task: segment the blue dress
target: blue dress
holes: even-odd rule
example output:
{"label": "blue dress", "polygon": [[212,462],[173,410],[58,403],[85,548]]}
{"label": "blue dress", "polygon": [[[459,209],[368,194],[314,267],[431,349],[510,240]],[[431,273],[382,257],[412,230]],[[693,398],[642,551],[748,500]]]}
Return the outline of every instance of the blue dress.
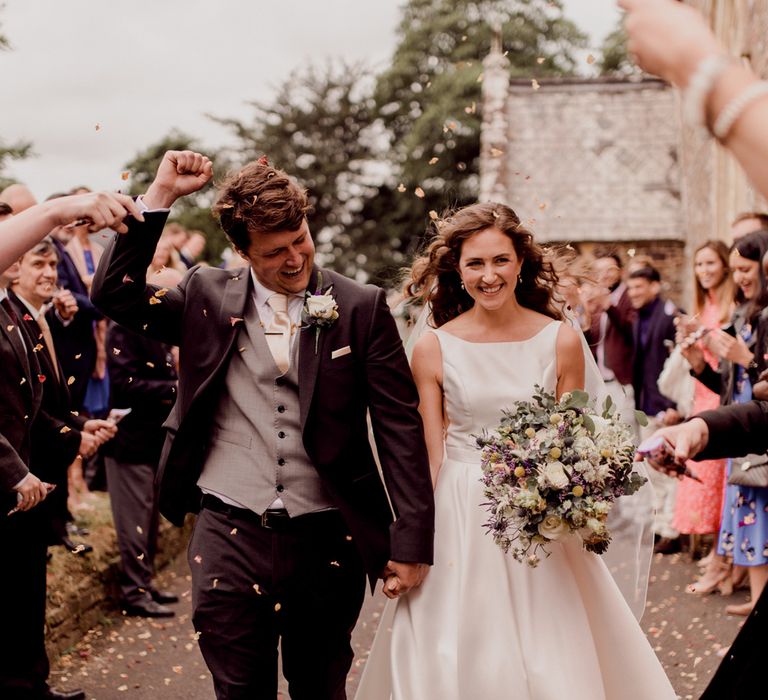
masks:
{"label": "blue dress", "polygon": [[[718,554],[732,556],[735,565],[744,566],[759,566],[768,564],[768,488],[754,488],[736,485],[727,485],[725,494],[718,546]],[[734,386],[733,403],[746,403],[752,399],[752,388],[747,372],[740,366],[736,366],[736,380]],[[752,330],[749,325],[745,325],[741,332],[742,337],[748,344],[751,339]],[[730,459],[727,466],[729,475],[732,467]]]}

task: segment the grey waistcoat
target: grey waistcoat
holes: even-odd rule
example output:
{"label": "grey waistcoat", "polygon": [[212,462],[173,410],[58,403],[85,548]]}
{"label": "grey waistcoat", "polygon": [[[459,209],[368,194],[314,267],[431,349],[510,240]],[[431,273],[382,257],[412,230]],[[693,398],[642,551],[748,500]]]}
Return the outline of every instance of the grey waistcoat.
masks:
{"label": "grey waistcoat", "polygon": [[203,469],[197,483],[203,490],[218,494],[261,514],[279,497],[292,517],[333,506],[316,470],[305,451],[301,434],[298,377],[298,337],[293,340],[290,366],[285,375],[280,376],[266,341],[254,301],[250,300],[227,370],[223,390],[213,415],[214,426],[211,443]]}

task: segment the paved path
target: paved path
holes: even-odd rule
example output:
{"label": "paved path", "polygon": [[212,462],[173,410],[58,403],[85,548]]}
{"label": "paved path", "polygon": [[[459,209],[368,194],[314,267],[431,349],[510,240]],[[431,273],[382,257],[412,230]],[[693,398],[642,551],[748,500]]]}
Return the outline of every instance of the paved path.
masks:
{"label": "paved path", "polygon": [[[91,632],[84,641],[54,665],[51,681],[58,688],[83,687],[91,700],[210,700],[214,697],[210,676],[200,655],[191,624],[190,582],[185,559],[181,557],[160,576],[162,587],[171,589],[181,596],[177,617],[163,621],[116,617],[105,620],[103,626]],[[729,645],[739,628],[740,620],[726,616],[723,611],[726,602],[741,602],[746,596],[742,591],[727,601],[716,594],[702,599],[685,593],[685,585],[693,578],[696,568],[685,555],[657,556],[654,561],[646,612],[643,625],[676,690],[683,700],[694,700],[698,698],[719,662],[718,652]],[[352,699],[377,625],[384,598],[380,594],[367,599],[353,638],[356,657],[348,682],[348,696]],[[281,699],[289,699],[283,685]]]}

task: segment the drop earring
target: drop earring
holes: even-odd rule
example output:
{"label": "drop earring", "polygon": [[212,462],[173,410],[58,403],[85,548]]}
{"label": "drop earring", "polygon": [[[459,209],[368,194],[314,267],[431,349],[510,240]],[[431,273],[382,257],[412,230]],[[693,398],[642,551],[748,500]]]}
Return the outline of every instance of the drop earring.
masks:
{"label": "drop earring", "polygon": [[522,285],[523,282],[521,274],[519,274],[517,278],[517,280],[518,284]]}
{"label": "drop earring", "polygon": [[460,284],[461,289],[466,291],[466,289],[463,280],[462,281],[461,279]]}

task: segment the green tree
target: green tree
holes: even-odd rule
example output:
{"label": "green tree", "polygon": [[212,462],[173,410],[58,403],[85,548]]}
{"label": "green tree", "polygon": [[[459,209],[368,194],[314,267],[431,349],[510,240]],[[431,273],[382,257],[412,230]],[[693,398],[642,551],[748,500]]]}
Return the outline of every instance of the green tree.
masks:
{"label": "green tree", "polygon": [[[398,249],[408,251],[415,247],[413,240],[424,234],[428,213],[468,203],[477,199],[480,144],[482,62],[490,50],[494,26],[499,29],[512,76],[532,78],[575,74],[577,49],[586,45],[586,37],[568,20],[563,17],[561,3],[542,0],[408,0],[398,30],[399,41],[390,66],[379,76],[374,94],[380,115],[390,135],[397,180],[405,186],[406,206],[390,234],[400,242]],[[425,195],[420,198],[411,196],[418,186]]]}
{"label": "green tree", "polygon": [[[169,150],[194,150],[204,153],[210,157],[214,164],[214,174],[219,177],[227,168],[226,160],[221,156],[204,149],[192,136],[173,129],[169,134],[140,152],[125,166],[129,183],[128,193],[134,195],[144,193],[152,181],[164,154]],[[207,242],[205,256],[208,261],[218,264],[222,251],[228,246],[227,238],[209,210],[216,194],[210,183],[200,191],[177,201],[171,212],[170,221],[177,222],[185,228],[199,230],[205,234]]]}
{"label": "green tree", "polygon": [[[0,190],[14,182],[14,180],[4,176],[5,169],[9,161],[26,158],[32,154],[30,142],[19,142],[12,144],[7,144],[0,138]],[[0,51],[7,50],[11,48],[9,40],[1,30],[2,25],[0,22]],[[4,10],[4,4],[0,4],[0,10]]]}
{"label": "green tree", "polygon": [[387,253],[379,250],[379,243],[387,237],[380,230],[370,231],[365,212],[368,200],[376,195],[382,179],[381,164],[376,161],[385,142],[377,126],[375,104],[371,95],[373,79],[362,65],[341,63],[296,71],[279,86],[274,100],[269,103],[252,101],[253,117],[248,120],[213,118],[231,129],[237,141],[236,156],[242,164],[266,154],[272,164],[294,176],[308,191],[313,210],[308,220],[315,238],[320,262],[349,275],[365,275],[370,269],[369,261]]}
{"label": "green tree", "polygon": [[599,62],[600,71],[602,75],[610,75],[624,77],[640,72],[629,56],[627,49],[627,39],[622,20],[617,26],[605,39],[601,48],[602,57]]}

